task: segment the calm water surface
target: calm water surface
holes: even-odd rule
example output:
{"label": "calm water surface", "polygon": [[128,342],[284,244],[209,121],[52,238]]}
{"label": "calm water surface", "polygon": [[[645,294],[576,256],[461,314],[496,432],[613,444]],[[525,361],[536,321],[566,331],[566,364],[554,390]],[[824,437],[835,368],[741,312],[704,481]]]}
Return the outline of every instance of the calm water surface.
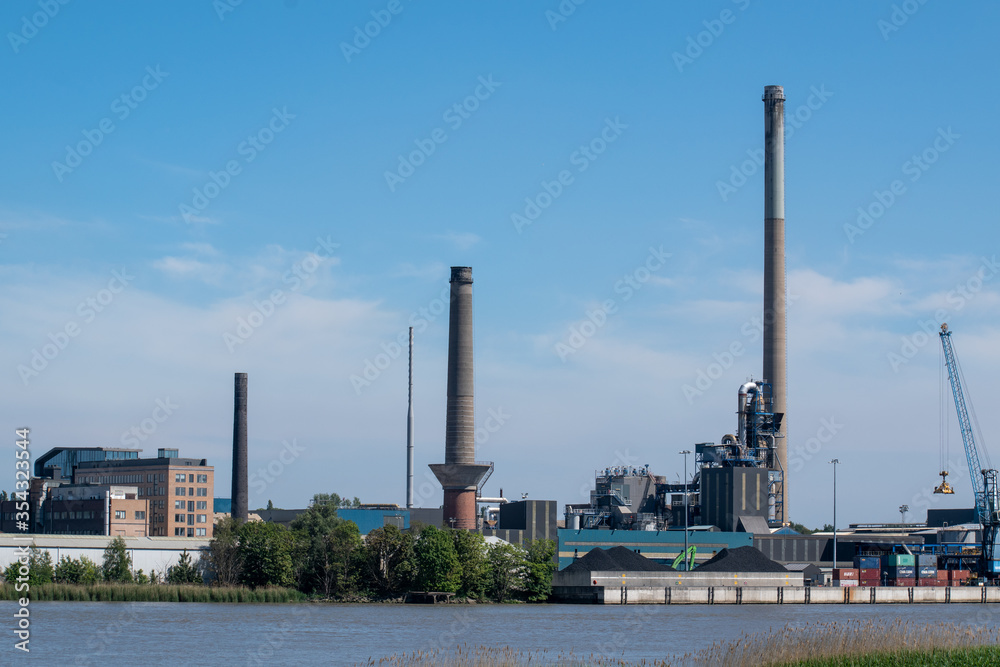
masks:
{"label": "calm water surface", "polygon": [[261,605],[239,604],[35,602],[31,606],[31,656],[13,650],[13,602],[0,602],[0,619],[9,626],[1,631],[0,665],[25,664],[56,665],[352,665],[387,656],[458,645],[508,646],[525,650],[573,651],[578,657],[594,654],[623,657],[630,660],[661,658],[700,650],[717,641],[737,638],[742,632],[819,622],[900,618],[920,623],[997,624],[1000,619],[999,605],[879,605],[693,606],[445,605]]}

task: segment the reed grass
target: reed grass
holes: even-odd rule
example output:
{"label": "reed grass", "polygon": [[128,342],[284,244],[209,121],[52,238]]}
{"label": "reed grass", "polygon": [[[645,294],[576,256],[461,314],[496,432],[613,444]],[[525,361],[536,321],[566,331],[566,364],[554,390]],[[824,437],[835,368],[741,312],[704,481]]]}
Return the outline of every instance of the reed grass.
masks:
{"label": "reed grass", "polygon": [[[131,602],[182,602],[275,603],[298,602],[307,599],[304,594],[294,589],[282,588],[233,588],[192,585],[154,585],[105,583],[87,584],[72,584],[51,583],[33,587],[30,592],[30,600],[37,601]],[[17,592],[12,584],[2,583],[0,587],[0,600],[16,600],[26,595],[22,592]]]}
{"label": "reed grass", "polygon": [[615,657],[598,655],[578,656],[567,652],[517,650],[510,647],[460,646],[454,649],[422,651],[370,660],[365,664],[369,667],[514,667],[541,665],[616,667],[667,667],[671,665],[689,665],[693,667],[755,667],[759,665],[778,667],[913,667],[927,665],[933,667],[1000,665],[1000,628],[972,628],[953,625],[918,625],[899,620],[889,622],[852,620],[843,622],[813,623],[802,626],[788,626],[765,633],[746,633],[734,640],[720,642],[695,653],[653,660],[629,661],[620,656]]}

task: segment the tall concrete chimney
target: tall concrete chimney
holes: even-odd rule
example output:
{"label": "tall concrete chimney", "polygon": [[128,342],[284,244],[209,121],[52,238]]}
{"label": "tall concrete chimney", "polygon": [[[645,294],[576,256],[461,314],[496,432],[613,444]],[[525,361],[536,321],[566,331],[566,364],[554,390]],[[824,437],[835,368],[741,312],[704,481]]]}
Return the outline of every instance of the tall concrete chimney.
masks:
{"label": "tall concrete chimney", "polygon": [[780,430],[782,436],[775,441],[776,466],[782,470],[783,480],[780,490],[782,505],[776,519],[787,522],[790,515],[787,457],[787,424],[786,401],[787,392],[786,361],[787,350],[786,329],[785,219],[784,202],[784,95],[782,86],[765,86],[763,98],[765,108],[764,221],[765,234],[764,255],[763,378],[772,384],[774,413],[783,415]]}
{"label": "tall concrete chimney", "polygon": [[414,448],[413,433],[414,423],[413,400],[413,327],[409,327],[409,362],[408,385],[407,442],[407,474],[406,497],[406,507],[409,509],[413,507],[414,455]]}
{"label": "tall concrete chimney", "polygon": [[231,511],[232,517],[244,521],[248,520],[248,488],[247,433],[247,401],[248,377],[246,373],[235,373],[235,395],[233,441],[232,496],[232,506]]}
{"label": "tall concrete chimney", "polygon": [[476,492],[478,485],[491,468],[490,464],[476,464],[475,459],[472,294],[472,269],[468,267],[452,267],[451,277],[446,428],[445,464],[431,464],[431,468],[444,489],[444,509],[443,518],[446,525],[461,529],[476,529]]}

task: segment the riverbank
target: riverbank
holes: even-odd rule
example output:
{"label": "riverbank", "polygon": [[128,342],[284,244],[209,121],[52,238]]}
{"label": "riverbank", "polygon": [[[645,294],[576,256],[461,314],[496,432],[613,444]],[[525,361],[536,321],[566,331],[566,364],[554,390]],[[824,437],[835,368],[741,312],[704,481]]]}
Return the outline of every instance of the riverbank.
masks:
{"label": "riverbank", "polygon": [[[35,601],[123,602],[264,603],[282,603],[307,601],[307,596],[295,589],[277,588],[264,588],[252,589],[241,587],[213,587],[194,585],[165,585],[97,583],[93,584],[71,584],[50,583],[33,586],[30,591],[30,600]],[[25,596],[25,592],[18,592],[12,584],[3,582],[0,586],[0,600],[17,600]]]}

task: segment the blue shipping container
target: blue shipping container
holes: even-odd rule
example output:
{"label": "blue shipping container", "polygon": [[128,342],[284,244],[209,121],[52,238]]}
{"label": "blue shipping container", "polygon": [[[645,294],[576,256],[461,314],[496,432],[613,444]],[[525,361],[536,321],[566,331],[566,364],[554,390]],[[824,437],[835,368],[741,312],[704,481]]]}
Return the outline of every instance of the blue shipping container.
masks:
{"label": "blue shipping container", "polygon": [[917,566],[932,566],[936,568],[938,564],[938,560],[936,554],[919,554],[917,557]]}
{"label": "blue shipping container", "polygon": [[880,558],[877,556],[859,556],[854,558],[854,567],[858,569],[878,569],[880,566]]}
{"label": "blue shipping container", "polygon": [[892,567],[885,568],[890,578],[903,579],[916,578],[916,568],[913,566],[890,566]]}
{"label": "blue shipping container", "polygon": [[920,566],[918,569],[918,578],[937,578],[937,571],[938,571],[936,567]]}

